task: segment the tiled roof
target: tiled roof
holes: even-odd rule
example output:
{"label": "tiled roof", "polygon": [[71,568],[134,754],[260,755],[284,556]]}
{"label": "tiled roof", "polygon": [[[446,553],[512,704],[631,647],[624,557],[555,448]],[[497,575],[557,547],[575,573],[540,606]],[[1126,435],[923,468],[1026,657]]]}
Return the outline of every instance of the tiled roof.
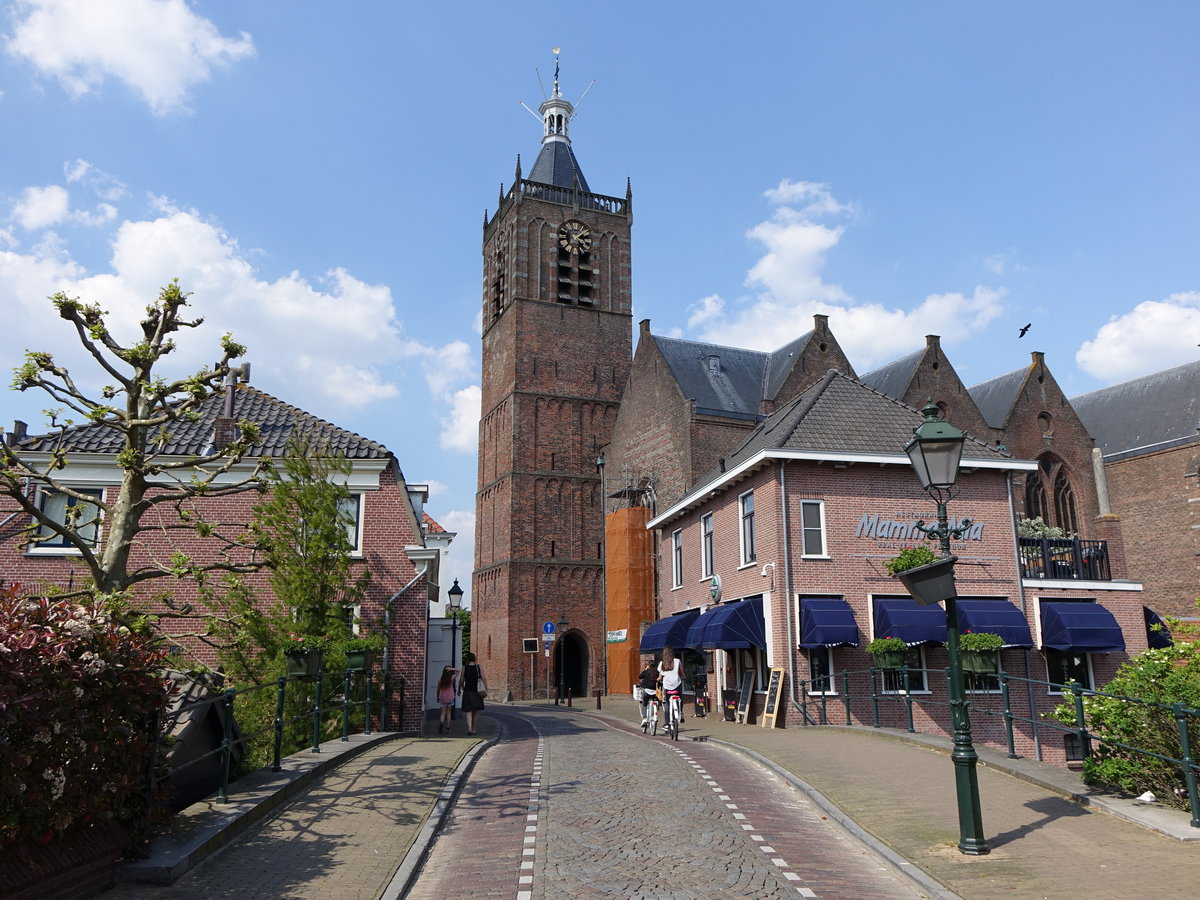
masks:
{"label": "tiled roof", "polygon": [[[315,444],[343,454],[349,459],[386,459],[392,455],[385,446],[327,422],[248,385],[238,384],[234,392],[233,419],[253,422],[261,428],[262,441],[248,450],[247,457],[282,456],[291,435],[299,429],[307,433]],[[176,421],[168,427],[170,438],[161,452],[167,455],[190,456],[211,456],[215,421],[223,412],[225,393],[223,389],[210,397],[199,407],[200,417],[197,422]],[[101,423],[75,427],[67,431],[65,449],[74,452],[117,453],[122,447],[122,433]],[[21,448],[29,451],[50,450],[57,440],[55,435],[30,436],[20,443]]]}
{"label": "tiled roof", "polygon": [[697,412],[752,419],[758,418],[767,353],[706,343],[652,336],[684,396],[694,400]]}
{"label": "tiled roof", "polygon": [[859,377],[861,382],[877,391],[890,397],[902,397],[913,379],[915,371],[920,364],[926,352],[926,347]]}
{"label": "tiled roof", "polygon": [[766,399],[775,399],[791,371],[796,357],[802,354],[805,347],[812,338],[814,332],[811,330],[786,345],[769,354],[766,364],[766,369],[763,381],[764,385],[762,396]]}
{"label": "tiled roof", "polygon": [[1022,368],[971,387],[968,391],[987,424],[998,429],[1004,426],[1027,374],[1029,368]]}
{"label": "tiled roof", "polygon": [[531,181],[567,188],[575,188],[575,178],[578,178],[579,188],[586,192],[591,192],[570,145],[560,140],[551,140],[543,145],[535,162],[527,177]]}
{"label": "tiled roof", "polygon": [[441,533],[448,533],[445,528],[435,521],[428,513],[422,512],[422,521],[427,532],[436,534]]}
{"label": "tiled roof", "polygon": [[1107,459],[1128,457],[1200,441],[1200,360],[1071,398],[1071,404]]}
{"label": "tiled roof", "polygon": [[[923,418],[919,411],[879,392],[857,380],[831,369],[821,380],[767,418],[724,461],[724,470],[720,465],[700,479],[696,489],[720,478],[723,471],[730,470],[764,450],[785,449],[828,453],[835,458],[839,454],[897,455],[901,453]],[[1011,460],[1012,456],[968,435],[963,453],[963,460]]]}

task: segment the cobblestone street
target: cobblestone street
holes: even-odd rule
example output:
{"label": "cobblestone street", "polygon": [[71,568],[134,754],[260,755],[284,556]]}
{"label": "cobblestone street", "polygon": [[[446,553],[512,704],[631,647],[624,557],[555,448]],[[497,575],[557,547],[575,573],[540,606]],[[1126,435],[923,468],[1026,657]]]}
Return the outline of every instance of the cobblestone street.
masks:
{"label": "cobblestone street", "polygon": [[557,898],[598,897],[659,898],[898,898],[923,896],[912,883],[896,873],[791,787],[765,768],[713,743],[689,741],[686,726],[679,741],[647,736],[624,725],[533,708],[491,710],[505,728],[505,739],[485,755],[468,781],[409,896],[417,900],[466,897]]}

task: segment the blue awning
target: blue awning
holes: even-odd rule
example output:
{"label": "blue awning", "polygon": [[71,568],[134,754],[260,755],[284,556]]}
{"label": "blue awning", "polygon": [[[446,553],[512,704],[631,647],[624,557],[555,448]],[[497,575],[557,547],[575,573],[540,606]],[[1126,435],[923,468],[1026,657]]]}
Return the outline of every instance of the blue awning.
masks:
{"label": "blue awning", "polygon": [[688,646],[687,641],[688,629],[701,612],[697,607],[661,619],[650,625],[642,635],[639,647],[642,652],[659,651],[668,646],[676,649]]}
{"label": "blue awning", "polygon": [[766,641],[761,596],[720,605],[699,616],[688,629],[687,646],[700,649],[732,649],[758,647],[766,649]]}
{"label": "blue awning", "polygon": [[946,635],[946,613],[940,605],[923,606],[910,597],[898,598],[876,598],[875,603],[875,637],[898,637],[911,646],[931,642],[945,643]]}
{"label": "blue awning", "polygon": [[972,632],[979,633],[983,632],[997,634],[1003,639],[1005,647],[1033,647],[1033,642],[1029,625],[1024,615],[1012,602],[1001,599],[981,599],[959,598],[957,602],[958,622],[960,633]]}
{"label": "blue awning", "polygon": [[845,600],[838,598],[821,598],[805,597],[800,600],[800,647],[807,648],[846,646],[859,646],[859,631],[851,609]]}
{"label": "blue awning", "polygon": [[1145,623],[1146,623],[1148,646],[1152,649],[1160,649],[1172,646],[1174,642],[1169,630],[1161,618],[1154,611],[1147,607],[1143,607]]}
{"label": "blue awning", "polygon": [[1071,652],[1117,652],[1125,650],[1125,643],[1120,627],[1109,610],[1095,602],[1042,601],[1041,606],[1042,630],[1042,647],[1050,649]]}

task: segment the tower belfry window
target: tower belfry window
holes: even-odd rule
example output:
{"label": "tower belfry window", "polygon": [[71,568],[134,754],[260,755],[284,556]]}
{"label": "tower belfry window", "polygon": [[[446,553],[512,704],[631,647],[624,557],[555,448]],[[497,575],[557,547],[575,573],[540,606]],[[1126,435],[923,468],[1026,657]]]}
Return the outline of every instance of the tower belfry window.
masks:
{"label": "tower belfry window", "polygon": [[595,301],[595,271],[591,257],[592,235],[590,229],[582,222],[571,220],[560,225],[558,236],[557,271],[557,290],[556,297],[559,302],[586,305],[592,305]]}

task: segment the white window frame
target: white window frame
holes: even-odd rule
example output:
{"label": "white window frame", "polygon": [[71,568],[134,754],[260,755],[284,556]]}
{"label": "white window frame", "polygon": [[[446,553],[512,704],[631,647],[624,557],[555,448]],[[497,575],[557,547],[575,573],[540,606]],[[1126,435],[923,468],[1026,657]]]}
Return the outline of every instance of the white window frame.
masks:
{"label": "white window frame", "polygon": [[[809,664],[809,687],[807,692],[810,696],[825,697],[838,695],[835,663],[833,653],[834,647],[824,647],[806,648]],[[817,681],[817,677],[814,673],[813,661],[824,658],[827,669],[827,675],[820,676],[828,681],[828,689],[824,690],[814,687]]]}
{"label": "white window frame", "polygon": [[672,534],[672,589],[677,589],[683,587],[683,538],[682,529],[676,529]]}
{"label": "white window frame", "polygon": [[[39,524],[38,531],[38,539],[48,535],[47,539],[35,540],[28,545],[27,553],[37,555],[80,555],[81,551],[64,538],[43,525]],[[75,506],[80,502],[75,498],[62,492],[45,487],[38,490],[38,506],[44,513],[48,499],[53,496],[65,497],[64,518],[56,520],[61,524],[66,525],[65,510]],[[85,495],[95,497],[98,504],[104,502],[104,489],[97,487],[76,487],[72,486],[72,490]],[[101,519],[95,523],[93,537],[84,539],[93,547],[101,546],[103,524],[102,513],[97,506]]]}
{"label": "white window frame", "polygon": [[[343,501],[339,502],[339,513],[348,512],[354,519],[353,524],[346,524],[347,535],[350,539],[351,547],[351,557],[363,557],[362,542],[363,529],[362,525],[365,494],[361,493],[352,493]],[[347,509],[350,503],[354,504],[353,510]]]}
{"label": "white window frame", "polygon": [[[810,559],[829,558],[827,536],[824,513],[825,501],[809,499],[800,501],[800,519],[801,557]],[[809,553],[807,536],[813,529],[805,523],[804,513],[806,509],[812,507],[816,507],[819,523],[815,530],[819,533],[821,544],[821,553]]]}
{"label": "white window frame", "polygon": [[750,490],[740,495],[738,499],[740,556],[741,563],[740,567],[748,567],[754,565],[757,559],[756,522],[754,503],[754,491]]}
{"label": "white window frame", "polygon": [[711,579],[714,573],[714,558],[715,554],[714,541],[714,528],[713,513],[708,513],[701,516],[700,523],[701,581]]}
{"label": "white window frame", "polygon": [[913,695],[922,694],[931,694],[928,681],[928,668],[926,656],[926,648],[923,644],[908,648],[908,657],[916,656],[915,665],[911,665],[908,671],[910,681],[915,678],[919,680],[920,686],[905,690],[901,682],[902,674],[901,669],[888,669],[882,671],[880,690],[881,694],[900,695],[909,694]]}
{"label": "white window frame", "polygon": [[[1092,654],[1085,652],[1081,654],[1069,654],[1063,651],[1058,651],[1051,648],[1042,648],[1046,667],[1046,679],[1048,683],[1055,682],[1051,668],[1050,654],[1056,654],[1062,656],[1069,656],[1082,655],[1087,675],[1087,681],[1081,685],[1087,690],[1094,690],[1095,681]],[[1062,696],[1069,695],[1070,691],[1056,690],[1052,685],[1048,684],[1046,693],[1051,696]]]}

